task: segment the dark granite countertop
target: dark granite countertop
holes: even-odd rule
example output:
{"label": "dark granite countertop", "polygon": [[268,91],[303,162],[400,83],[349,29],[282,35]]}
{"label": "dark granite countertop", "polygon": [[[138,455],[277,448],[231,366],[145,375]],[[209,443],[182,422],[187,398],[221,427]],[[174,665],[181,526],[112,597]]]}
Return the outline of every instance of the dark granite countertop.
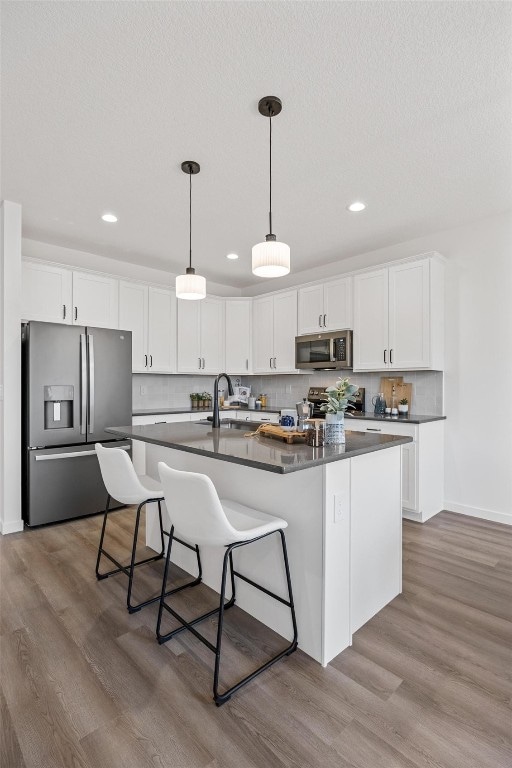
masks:
{"label": "dark granite countertop", "polygon": [[[159,408],[141,409],[133,410],[132,415],[135,416],[140,416],[166,414],[195,413],[209,413],[213,410],[213,406],[209,408],[194,409],[189,406],[183,406],[185,407],[167,408]],[[257,413],[267,412],[268,413],[278,413],[288,406],[274,407],[269,407],[257,409],[250,409],[246,406],[235,406],[237,407],[225,408],[220,408],[220,412],[227,413],[235,411],[233,410],[253,411]],[[296,409],[294,405],[292,409]]]}
{"label": "dark granite countertop", "polygon": [[[346,423],[352,418],[384,422],[416,424],[421,424],[446,419],[446,416],[436,415],[424,415],[412,413],[407,415],[390,416],[392,415],[376,416],[372,411],[366,412],[349,412],[346,413]],[[193,409],[188,406],[179,408],[158,408],[134,410],[132,416],[140,416],[166,414],[193,413],[209,413],[212,409]],[[281,410],[287,408],[295,410],[295,405],[289,406],[270,406],[263,409],[250,409],[245,406],[239,406],[235,408],[219,409],[224,413],[228,414],[234,410],[253,411],[257,413],[280,413]]]}
{"label": "dark granite countertop", "polygon": [[421,415],[413,413],[409,414],[402,414],[395,416],[388,414],[378,416],[371,412],[347,412],[345,422],[347,429],[351,418],[383,422],[413,424],[421,424],[446,419],[446,416],[438,415]]}
{"label": "dark granite countertop", "polygon": [[253,437],[245,437],[245,431],[225,428],[213,430],[210,425],[186,422],[182,423],[110,427],[106,431],[120,437],[139,440],[169,448],[210,457],[267,471],[285,474],[331,462],[341,460],[411,442],[413,438],[384,435],[378,435],[346,430],[346,446],[330,445],[318,448],[311,447],[302,442],[290,445],[275,439],[261,436]]}

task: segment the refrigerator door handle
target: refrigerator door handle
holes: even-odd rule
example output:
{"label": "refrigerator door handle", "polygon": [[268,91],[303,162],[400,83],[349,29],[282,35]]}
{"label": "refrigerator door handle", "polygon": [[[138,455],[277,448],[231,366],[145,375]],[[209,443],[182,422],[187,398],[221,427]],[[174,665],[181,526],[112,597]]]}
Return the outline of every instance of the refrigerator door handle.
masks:
{"label": "refrigerator door handle", "polygon": [[86,433],[87,405],[87,374],[86,351],[86,340],[85,333],[81,333],[80,338],[81,375],[80,384],[80,434],[85,435]]}
{"label": "refrigerator door handle", "polygon": [[87,429],[88,433],[94,433],[95,402],[95,391],[94,387],[95,383],[94,352],[93,334],[87,334],[88,356],[88,391],[89,399],[88,418]]}
{"label": "refrigerator door handle", "polygon": [[[49,461],[72,458],[78,457],[85,456],[95,455],[96,451],[94,450],[85,450],[87,451],[73,452],[64,452],[56,454],[47,454],[34,457],[36,462],[41,461]],[[114,446],[123,450],[130,450],[130,445],[124,445],[122,446]]]}

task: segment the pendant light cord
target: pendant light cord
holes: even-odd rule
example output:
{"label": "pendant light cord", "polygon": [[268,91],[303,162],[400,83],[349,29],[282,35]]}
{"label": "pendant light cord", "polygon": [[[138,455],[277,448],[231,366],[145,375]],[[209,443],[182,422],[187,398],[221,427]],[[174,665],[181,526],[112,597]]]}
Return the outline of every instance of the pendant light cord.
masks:
{"label": "pendant light cord", "polygon": [[192,253],[191,246],[192,224],[192,172],[189,175],[189,267],[192,268]]}
{"label": "pendant light cord", "polygon": [[272,235],[272,110],[270,110],[269,117],[269,225],[270,229],[269,234]]}

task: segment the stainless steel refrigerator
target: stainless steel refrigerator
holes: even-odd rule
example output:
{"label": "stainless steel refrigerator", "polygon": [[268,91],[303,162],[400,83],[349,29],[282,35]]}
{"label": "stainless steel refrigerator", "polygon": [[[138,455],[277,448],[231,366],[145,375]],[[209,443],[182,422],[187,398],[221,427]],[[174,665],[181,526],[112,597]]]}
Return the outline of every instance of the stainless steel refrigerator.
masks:
{"label": "stainless steel refrigerator", "polygon": [[118,441],[104,429],[109,426],[131,425],[132,416],[132,389],[131,332],[127,331],[66,325],[31,321],[22,325],[22,468],[22,489],[23,517],[26,524],[32,526],[84,516],[105,510],[106,494],[94,448],[96,442],[130,450],[130,441]]}

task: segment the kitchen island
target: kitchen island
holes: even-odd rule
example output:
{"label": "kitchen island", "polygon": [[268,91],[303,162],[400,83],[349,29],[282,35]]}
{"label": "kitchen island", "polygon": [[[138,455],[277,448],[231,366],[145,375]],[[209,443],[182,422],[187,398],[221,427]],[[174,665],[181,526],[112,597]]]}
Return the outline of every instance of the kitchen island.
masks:
{"label": "kitchen island", "polygon": [[[345,446],[330,445],[315,449],[302,443],[289,445],[267,437],[245,437],[245,429],[222,426],[219,430],[199,422],[108,428],[113,435],[146,442],[146,472],[158,479],[157,461],[164,461],[173,468],[204,473],[211,477],[221,498],[228,498],[283,518],[289,523],[286,533],[299,632],[299,648],[325,665],[351,643],[352,634],[401,592],[401,445],[411,441],[408,437],[347,432]],[[245,549],[240,569],[251,578],[284,596],[285,581],[277,538],[272,537]],[[242,581],[237,586],[237,604],[284,637],[292,638],[288,610]],[[203,548],[203,581],[219,592],[221,552],[218,548]],[[175,546],[172,560],[189,572],[194,573],[194,555]],[[155,513],[148,510],[147,543],[157,550],[159,540]]]}

